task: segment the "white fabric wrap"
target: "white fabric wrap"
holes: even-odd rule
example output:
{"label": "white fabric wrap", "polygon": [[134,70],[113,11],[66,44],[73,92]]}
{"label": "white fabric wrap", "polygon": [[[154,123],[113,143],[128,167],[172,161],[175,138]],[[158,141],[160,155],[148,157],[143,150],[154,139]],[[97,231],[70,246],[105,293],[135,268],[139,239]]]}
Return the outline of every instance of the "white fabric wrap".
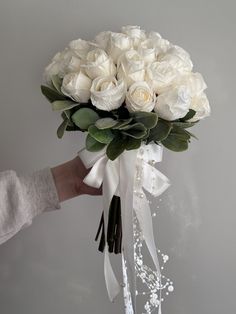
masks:
{"label": "white fabric wrap", "polygon": [[[83,148],[78,154],[87,168],[92,167],[89,173],[84,180],[86,184],[97,188],[103,185],[103,199],[104,213],[105,231],[107,228],[109,207],[114,194],[120,196],[121,202],[122,228],[122,257],[126,262],[126,267],[123,262],[123,278],[127,278],[125,285],[124,293],[129,289],[131,297],[132,307],[125,306],[126,314],[131,314],[136,313],[136,281],[134,253],[133,216],[134,210],[143,236],[161,282],[161,276],[156,247],[154,238],[150,206],[144,191],[147,191],[156,197],[163,193],[169,186],[169,179],[154,167],[154,163],[162,161],[163,146],[152,143],[147,145],[143,144],[140,148],[135,150],[125,151],[117,158],[113,161],[109,160],[104,150],[97,152],[89,152]],[[112,302],[119,293],[122,286],[116,278],[110,261],[107,243],[106,242],[104,256],[104,273],[108,296]],[[161,314],[161,306],[159,306],[159,314]]]}

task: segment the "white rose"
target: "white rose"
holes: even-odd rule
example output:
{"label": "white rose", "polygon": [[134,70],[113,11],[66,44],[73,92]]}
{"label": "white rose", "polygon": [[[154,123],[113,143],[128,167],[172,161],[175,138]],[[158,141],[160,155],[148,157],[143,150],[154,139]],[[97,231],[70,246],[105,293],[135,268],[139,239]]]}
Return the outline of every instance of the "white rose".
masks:
{"label": "white rose", "polygon": [[92,82],[93,81],[82,72],[81,71],[78,73],[70,73],[65,75],[62,82],[62,86],[61,89],[62,93],[70,97],[74,100],[80,103],[87,103],[90,97],[90,90]]}
{"label": "white rose", "polygon": [[177,86],[159,95],[156,100],[156,104],[154,110],[160,117],[166,120],[170,121],[175,120],[181,118],[185,116],[189,110],[191,102],[191,96],[188,87],[181,85],[182,86]]}
{"label": "white rose", "polygon": [[62,54],[62,59],[60,63],[61,66],[59,74],[60,77],[63,77],[65,74],[73,72],[77,72],[80,70],[81,60],[80,58],[75,55],[71,49],[67,48],[66,48]]}
{"label": "white rose", "polygon": [[116,68],[112,60],[107,54],[105,51],[99,48],[96,48],[96,49],[89,51],[86,58],[85,64],[81,65],[81,68],[83,68],[86,74],[92,79],[94,79],[99,76],[106,76],[115,75],[116,73]]}
{"label": "white rose", "polygon": [[192,109],[196,111],[196,113],[193,118],[192,118],[187,121],[191,122],[194,122],[198,120],[202,119],[210,115],[211,111],[211,110],[208,99],[205,93],[203,91],[203,93],[197,96],[193,97],[191,102],[190,109]]}
{"label": "white rose", "polygon": [[144,61],[146,64],[154,62],[156,59],[156,48],[154,43],[151,39],[147,39],[141,42],[140,43],[137,49],[137,50],[141,56],[142,56]]}
{"label": "white rose", "polygon": [[148,38],[155,40],[162,39],[162,36],[160,35],[161,34],[155,31],[150,31],[148,35]]}
{"label": "white rose", "polygon": [[81,59],[85,59],[87,55],[90,50],[95,48],[97,45],[94,43],[81,39],[77,39],[75,40],[74,40],[69,43],[69,47],[74,54]]}
{"label": "white rose", "polygon": [[132,112],[137,111],[142,111],[151,112],[153,109],[155,105],[156,97],[155,93],[153,91],[146,82],[134,82],[130,87],[126,95],[126,106],[128,110],[128,111]]}
{"label": "white rose", "polygon": [[170,48],[169,48],[166,53],[162,54],[158,57],[158,61],[165,61],[172,65],[173,67],[177,69],[180,73],[189,72],[192,70],[193,66],[193,64],[188,53],[185,50],[178,46],[174,46]]}
{"label": "white rose", "polygon": [[76,56],[73,53],[69,48],[65,48],[63,52],[58,52],[53,58],[51,63],[46,67],[44,72],[44,76],[48,84],[50,82],[53,75],[57,75],[62,78],[63,78],[66,73],[74,72],[79,71],[81,63],[81,60]]}
{"label": "white rose", "polygon": [[97,77],[92,83],[91,90],[90,88],[91,94],[91,98],[92,104],[100,110],[109,111],[116,109],[120,107],[124,101],[126,92],[126,86],[124,81],[117,81],[115,77],[111,76],[107,76],[105,77]]}
{"label": "white rose", "polygon": [[60,65],[60,57],[61,53],[60,52],[56,54],[52,60],[52,62],[46,67],[44,71],[44,75],[43,75],[46,82],[49,84],[51,83],[51,80],[52,76],[57,75],[60,71],[61,66]]}
{"label": "white rose", "polygon": [[101,48],[106,51],[109,38],[110,38],[111,31],[103,31],[99,33],[98,33],[95,38],[95,41],[100,47]]}
{"label": "white rose", "polygon": [[175,69],[167,62],[166,61],[160,62],[157,61],[147,66],[146,71],[146,79],[145,79],[152,89],[158,94],[164,91],[166,87],[170,85],[176,78],[178,76],[179,72]]}
{"label": "white rose", "polygon": [[128,26],[123,26],[121,29],[122,32],[132,38],[133,43],[133,47],[136,48],[139,44],[142,41],[146,39],[146,34],[145,30],[143,30],[138,26],[126,25]]}
{"label": "white rose", "polygon": [[162,36],[158,33],[153,31],[151,31],[148,36],[148,37],[153,43],[156,49],[156,53],[159,55],[165,53],[172,45],[169,41],[161,37]]}
{"label": "white rose", "polygon": [[145,63],[143,59],[140,55],[136,50],[130,50],[128,51],[123,53],[118,60],[117,67],[117,75],[118,79],[123,79],[126,83],[128,87],[132,84],[137,81],[144,81],[145,71]]}
{"label": "white rose", "polygon": [[176,84],[188,86],[190,93],[192,97],[199,95],[207,88],[207,86],[201,74],[197,72],[195,73],[191,72],[185,75],[181,76],[180,76],[176,82]]}
{"label": "white rose", "polygon": [[112,32],[110,35],[107,45],[107,49],[106,50],[109,55],[113,60],[116,64],[119,57],[123,52],[131,49],[132,47],[132,41],[130,37],[122,33],[118,33]]}

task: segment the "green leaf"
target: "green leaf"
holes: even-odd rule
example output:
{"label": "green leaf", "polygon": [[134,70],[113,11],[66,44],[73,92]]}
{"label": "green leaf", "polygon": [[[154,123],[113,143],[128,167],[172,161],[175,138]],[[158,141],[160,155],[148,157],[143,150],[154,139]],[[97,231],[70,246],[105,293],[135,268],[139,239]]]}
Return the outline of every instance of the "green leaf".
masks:
{"label": "green leaf", "polygon": [[126,142],[124,138],[119,136],[116,136],[108,145],[106,151],[106,153],[109,159],[114,160],[125,150],[126,146]]}
{"label": "green leaf", "polygon": [[132,118],[128,118],[130,119],[119,120],[119,122],[112,128],[115,129],[122,130],[124,128],[134,119]]}
{"label": "green leaf", "polygon": [[52,110],[55,111],[59,111],[68,110],[74,107],[79,105],[79,103],[76,103],[72,101],[66,100],[57,100],[59,101],[54,101],[52,104]]}
{"label": "green leaf", "polygon": [[95,122],[95,126],[99,129],[108,129],[114,127],[116,124],[117,126],[117,121],[109,117],[104,118],[100,119]]}
{"label": "green leaf", "polygon": [[90,125],[88,129],[89,134],[96,140],[101,143],[105,144],[109,144],[114,137],[114,134],[108,129],[102,129],[104,130],[99,129],[94,125]]}
{"label": "green leaf", "polygon": [[140,139],[136,139],[131,137],[127,137],[126,142],[126,150],[129,150],[138,149],[141,145],[142,140]]}
{"label": "green leaf", "polygon": [[78,128],[75,124],[71,125],[68,124],[67,128],[65,129],[68,131],[81,131],[79,127]]}
{"label": "green leaf", "polygon": [[89,134],[87,134],[86,141],[86,149],[91,152],[95,152],[99,151],[105,147],[106,145],[101,143],[97,141]]}
{"label": "green leaf", "polygon": [[146,135],[141,139],[143,140],[147,140],[149,138],[150,132],[151,129],[147,129],[146,131]]}
{"label": "green leaf", "polygon": [[61,89],[62,82],[62,78],[61,78],[57,75],[53,75],[51,78],[52,83],[55,89],[61,94],[62,94]]}
{"label": "green leaf", "polygon": [[171,134],[168,137],[162,141],[162,144],[167,148],[173,151],[178,152],[184,151],[187,150],[188,146],[188,141],[177,137]]}
{"label": "green leaf", "polygon": [[57,130],[57,135],[59,139],[60,137],[60,140],[63,136],[68,124],[68,120],[66,119],[64,119],[62,123],[60,125]]}
{"label": "green leaf", "polygon": [[149,143],[152,141],[156,141],[156,142],[164,140],[168,136],[170,132],[172,127],[170,123],[166,121],[159,119],[155,127],[151,129],[150,128],[150,132],[147,143]]}
{"label": "green leaf", "polygon": [[135,121],[138,122],[142,123],[146,128],[150,129],[154,127],[157,123],[158,119],[158,115],[156,113],[152,112],[146,112],[138,111],[140,112],[135,112],[130,115],[133,116]]}
{"label": "green leaf", "polygon": [[73,127],[71,126],[74,126],[74,123],[70,120],[71,114],[70,110],[64,110],[63,112],[62,110],[61,116],[63,119],[63,120],[67,119],[68,120],[68,124],[67,127],[69,126]]}
{"label": "green leaf", "polygon": [[198,140],[197,136],[196,136],[192,133],[188,131],[186,131],[189,135],[190,136],[196,139],[197,140]]}
{"label": "green leaf", "polygon": [[185,121],[190,119],[193,118],[196,113],[197,112],[192,109],[190,109],[188,113],[187,113],[185,117],[184,115],[184,117],[179,120],[181,121]]}
{"label": "green leaf", "polygon": [[132,125],[127,125],[127,126],[122,128],[122,133],[131,137],[138,139],[140,139],[146,136],[147,132],[147,130],[143,124],[141,123],[136,123]]}
{"label": "green leaf", "polygon": [[66,98],[66,97],[54,90],[47,86],[41,85],[41,91],[42,93],[51,103],[57,100],[65,100]]}
{"label": "green leaf", "polygon": [[173,136],[178,137],[176,138],[184,140],[188,140],[190,139],[190,135],[189,132],[184,129],[177,126],[173,126],[173,127],[170,134]]}
{"label": "green leaf", "polygon": [[79,128],[83,130],[87,130],[89,126],[93,124],[99,119],[99,115],[93,110],[89,108],[82,108],[78,110],[72,115],[72,120]]}
{"label": "green leaf", "polygon": [[195,122],[172,122],[172,125],[181,127],[182,128],[189,128],[195,125],[197,123]]}

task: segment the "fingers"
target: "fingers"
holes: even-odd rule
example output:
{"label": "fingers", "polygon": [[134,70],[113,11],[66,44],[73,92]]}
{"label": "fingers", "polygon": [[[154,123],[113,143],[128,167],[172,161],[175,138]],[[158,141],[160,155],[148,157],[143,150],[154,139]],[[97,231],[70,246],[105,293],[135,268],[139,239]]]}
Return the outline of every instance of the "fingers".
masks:
{"label": "fingers", "polygon": [[99,189],[86,185],[87,184],[83,184],[81,187],[81,191],[83,194],[96,195],[102,195],[102,185]]}

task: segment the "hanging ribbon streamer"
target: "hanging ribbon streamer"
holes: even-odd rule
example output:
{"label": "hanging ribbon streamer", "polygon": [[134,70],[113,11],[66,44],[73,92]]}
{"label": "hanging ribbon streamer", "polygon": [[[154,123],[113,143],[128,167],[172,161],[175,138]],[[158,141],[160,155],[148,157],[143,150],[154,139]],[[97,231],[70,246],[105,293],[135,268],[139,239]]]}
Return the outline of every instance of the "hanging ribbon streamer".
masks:
{"label": "hanging ribbon streamer", "polygon": [[[108,222],[108,218],[109,208],[113,195],[120,196],[121,202],[122,230],[123,235],[122,244],[122,264],[124,284],[118,282],[113,270],[110,260],[106,238],[105,240],[104,265],[104,275],[109,298],[112,302],[120,291],[122,287],[124,288],[125,314],[133,314],[137,313],[136,306],[136,281],[134,251],[134,243],[133,220],[134,214],[136,215],[143,237],[156,269],[159,280],[159,285],[161,285],[161,275],[153,231],[151,211],[145,192],[146,191],[156,197],[162,194],[169,186],[169,181],[167,177],[154,167],[155,163],[162,161],[162,154],[163,150],[162,146],[153,143],[148,145],[143,144],[140,148],[135,150],[125,151],[117,158],[113,161],[109,160],[104,150],[97,152],[88,152],[86,149],[80,150],[79,155],[86,167],[91,169],[89,173],[84,180],[86,184],[97,188],[103,185],[104,224],[106,229]],[[158,313],[161,314],[161,300],[160,298]]]}

